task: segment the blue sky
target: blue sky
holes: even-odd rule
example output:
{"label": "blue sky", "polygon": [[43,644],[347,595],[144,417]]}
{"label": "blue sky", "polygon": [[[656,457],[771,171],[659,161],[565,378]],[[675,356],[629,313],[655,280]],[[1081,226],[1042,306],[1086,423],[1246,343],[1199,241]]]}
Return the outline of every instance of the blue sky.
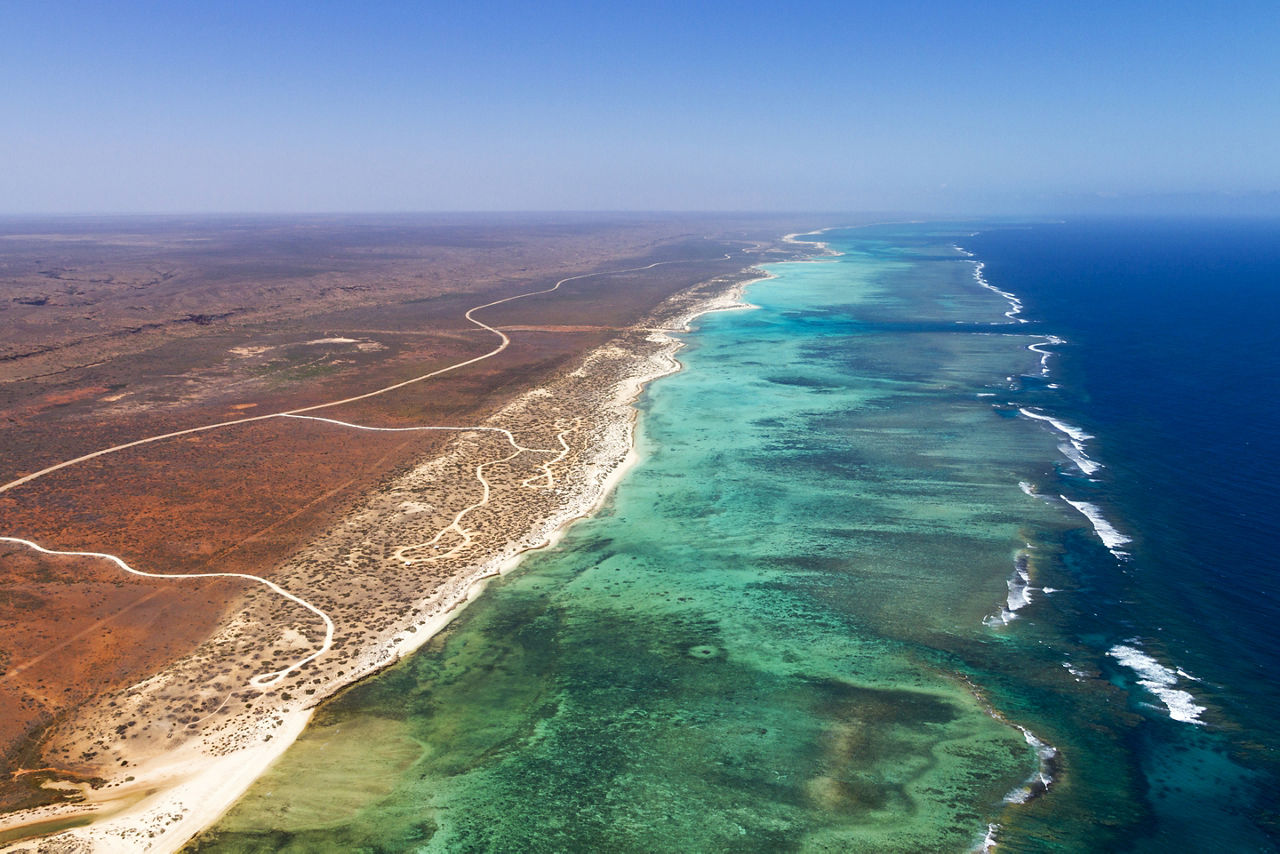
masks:
{"label": "blue sky", "polygon": [[347,211],[584,209],[1026,211],[1222,200],[1248,205],[1280,193],[1280,3],[1059,2],[629,3],[252,3],[34,2],[0,1],[0,212]]}

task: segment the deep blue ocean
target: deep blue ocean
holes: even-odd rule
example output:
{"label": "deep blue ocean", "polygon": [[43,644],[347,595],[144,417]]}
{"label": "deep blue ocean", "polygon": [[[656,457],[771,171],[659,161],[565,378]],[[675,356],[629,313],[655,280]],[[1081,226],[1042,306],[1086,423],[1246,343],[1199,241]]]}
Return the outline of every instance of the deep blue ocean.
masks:
{"label": "deep blue ocean", "polygon": [[[1178,679],[1168,687],[1190,693],[1204,727],[1166,726],[1154,716],[1129,737],[1134,761],[1141,764],[1155,809],[1148,842],[1162,839],[1168,850],[1273,850],[1277,844],[1276,768],[1280,751],[1280,562],[1275,555],[1280,523],[1280,343],[1280,220],[1109,219],[988,228],[959,242],[981,262],[988,283],[1021,299],[1027,329],[1057,336],[1047,376],[1057,388],[1028,389],[1042,413],[1086,430],[1087,456],[1103,465],[1090,482],[1064,471],[1060,485],[1066,497],[1092,502],[1116,530],[1131,538],[1124,560],[1064,556],[1090,598],[1063,626],[1087,646],[1112,648],[1130,638]],[[1192,756],[1228,756],[1208,773]],[[1118,665],[1114,677],[1132,681],[1133,673]]]}

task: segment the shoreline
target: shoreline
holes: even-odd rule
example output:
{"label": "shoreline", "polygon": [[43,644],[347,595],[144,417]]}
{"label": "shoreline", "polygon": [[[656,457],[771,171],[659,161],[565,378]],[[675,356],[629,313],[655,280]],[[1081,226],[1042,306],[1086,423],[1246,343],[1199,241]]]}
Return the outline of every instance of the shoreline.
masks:
{"label": "shoreline", "polygon": [[[469,726],[464,722],[473,722],[484,726],[490,714],[496,714],[496,709],[478,703],[473,709],[467,701],[473,693],[464,686],[459,694],[452,694],[453,703],[438,696],[432,703],[433,708],[422,708],[411,711],[394,698],[393,694],[407,693],[416,696],[429,696],[446,684],[452,686],[463,680],[462,674],[475,668],[477,684],[493,687],[488,681],[486,664],[508,654],[508,650],[516,651],[516,658],[522,645],[512,647],[508,631],[502,630],[494,631],[493,626],[509,625],[510,614],[517,612],[521,614],[523,619],[554,611],[558,618],[550,622],[557,624],[557,628],[540,629],[536,646],[541,649],[562,645],[562,652],[573,648],[565,643],[568,639],[574,647],[582,641],[593,664],[584,667],[582,663],[571,664],[562,671],[557,663],[552,671],[543,671],[543,662],[537,662],[526,672],[517,664],[510,669],[511,683],[503,683],[497,687],[517,686],[515,696],[523,696],[519,693],[524,684],[524,679],[539,680],[549,673],[573,673],[572,677],[554,676],[548,685],[556,684],[557,707],[596,708],[586,705],[579,706],[569,697],[567,685],[573,683],[583,686],[580,690],[591,691],[591,686],[613,684],[613,680],[625,680],[624,684],[639,686],[638,690],[643,693],[646,685],[660,686],[662,677],[654,678],[654,674],[663,674],[684,663],[684,658],[671,659],[683,651],[696,659],[702,659],[703,649],[715,651],[711,657],[720,658],[720,651],[724,650],[724,661],[731,661],[734,656],[728,650],[731,644],[742,641],[743,637],[738,633],[732,633],[733,640],[726,638],[725,642],[717,647],[709,646],[703,648],[687,645],[707,640],[706,634],[697,629],[686,630],[686,626],[700,626],[703,621],[685,614],[703,613],[712,614],[720,597],[712,598],[709,593],[706,603],[699,599],[694,589],[681,588],[677,591],[694,595],[689,598],[678,597],[676,589],[680,583],[674,576],[684,567],[674,555],[663,552],[665,559],[652,561],[654,567],[639,566],[638,577],[630,582],[624,581],[619,585],[623,590],[635,583],[631,594],[625,593],[620,597],[613,595],[620,591],[612,583],[598,583],[602,574],[611,571],[620,571],[625,579],[628,573],[627,563],[620,563],[627,557],[618,557],[619,563],[613,564],[615,557],[640,554],[640,549],[634,548],[628,538],[628,530],[645,531],[638,543],[646,543],[651,538],[684,546],[681,551],[687,550],[696,540],[684,541],[674,536],[668,541],[664,529],[651,523],[663,520],[675,527],[677,523],[677,518],[683,515],[682,508],[688,507],[693,496],[678,495],[672,502],[668,511],[650,516],[632,500],[628,500],[632,487],[638,488],[637,479],[646,480],[646,488],[658,493],[667,482],[662,478],[691,476],[694,471],[700,474],[705,470],[671,465],[668,456],[663,452],[665,462],[658,459],[658,449],[646,437],[650,428],[657,429],[656,425],[650,424],[650,418],[662,415],[662,421],[668,426],[680,423],[675,412],[688,407],[680,407],[673,412],[667,399],[667,386],[652,387],[651,396],[644,399],[644,420],[637,421],[645,429],[644,433],[636,436],[636,442],[629,451],[623,466],[633,465],[637,452],[641,459],[647,459],[646,464],[635,473],[626,490],[615,494],[607,512],[588,525],[576,530],[568,541],[572,546],[541,557],[532,564],[525,564],[523,573],[497,586],[491,594],[497,598],[482,602],[480,607],[486,611],[482,626],[473,619],[483,615],[473,611],[468,619],[453,630],[448,637],[465,643],[456,646],[451,640],[443,648],[439,641],[425,658],[410,663],[408,668],[398,668],[376,682],[359,687],[349,697],[351,702],[339,701],[343,708],[340,713],[334,706],[317,717],[314,732],[318,737],[313,741],[305,737],[300,746],[306,746],[308,750],[300,750],[283,760],[259,785],[254,787],[246,798],[209,832],[197,838],[197,844],[208,841],[211,847],[232,849],[245,845],[262,844],[261,840],[272,838],[262,833],[269,830],[282,834],[277,839],[296,839],[298,844],[322,845],[326,834],[321,828],[325,821],[325,800],[316,797],[314,791],[309,794],[307,785],[299,786],[288,781],[306,780],[309,769],[318,773],[327,766],[326,753],[316,751],[327,747],[331,754],[335,743],[348,742],[344,750],[359,749],[359,740],[347,735],[348,725],[360,720],[368,720],[367,715],[387,714],[389,720],[397,721],[397,734],[417,726],[410,721],[440,719],[438,732],[456,731],[459,726]],[[539,730],[540,734],[548,737],[539,739],[539,746],[529,751],[531,758],[526,760],[516,755],[493,758],[492,747],[479,752],[478,746],[473,746],[466,755],[467,772],[458,772],[467,775],[474,773],[474,788],[463,782],[458,790],[454,790],[451,783],[445,788],[447,792],[467,792],[471,794],[457,801],[445,793],[436,799],[437,786],[423,784],[422,780],[430,778],[452,779],[452,769],[460,767],[460,763],[444,759],[430,771],[426,770],[427,766],[406,771],[393,771],[390,779],[401,781],[391,786],[401,794],[384,801],[362,801],[359,807],[360,815],[356,811],[357,807],[353,804],[344,814],[342,826],[351,830],[352,839],[361,838],[373,845],[375,840],[386,840],[408,838],[393,834],[389,828],[384,836],[380,828],[384,820],[391,826],[399,826],[391,816],[396,815],[405,818],[416,815],[416,805],[430,803],[434,812],[438,810],[441,816],[448,816],[450,810],[454,810],[451,819],[434,820],[433,833],[441,833],[439,839],[447,848],[450,841],[466,840],[473,844],[481,844],[478,840],[499,838],[496,829],[491,836],[488,831],[479,828],[508,827],[502,823],[507,812],[523,813],[524,808],[514,805],[502,806],[501,793],[495,798],[486,797],[490,791],[487,781],[499,778],[506,780],[527,780],[531,772],[536,770],[550,758],[551,762],[558,762],[557,757],[563,755],[567,747],[572,754],[572,746],[581,736],[574,731],[581,729],[581,722],[573,717],[562,720],[558,738],[551,738],[552,726],[548,725],[546,732]],[[1024,766],[1020,758],[1024,748],[1037,749],[1037,743],[1029,730],[1011,723],[992,713],[979,692],[964,684],[963,672],[959,680],[948,677],[946,694],[954,690],[953,704],[972,713],[973,728],[969,732],[988,732],[993,744],[1006,745],[1010,750],[1001,749],[1002,758],[1012,753],[1014,759],[1004,763],[1010,772],[1007,776],[1008,787],[992,788],[989,799],[982,802],[986,805],[1002,803],[1001,798],[1007,799],[1016,791],[1020,797],[1025,797],[1022,791],[1033,779],[1042,788],[1049,783],[1043,773],[1046,769],[1043,755],[1038,762],[1034,759]],[[714,321],[701,325],[702,331],[697,338],[685,342],[692,344],[690,350],[676,355],[695,373],[701,376],[702,363],[710,359],[717,361],[722,357],[729,355],[729,349],[737,349],[733,344],[741,345],[743,339],[752,337],[751,333],[744,333],[739,339],[729,338],[721,340],[720,336],[744,323],[750,328],[766,321],[758,316],[767,313],[772,316],[772,312],[754,312],[758,319],[752,322],[751,315],[718,318]],[[592,669],[597,661],[610,661],[612,650],[609,637],[616,634],[619,638],[626,637],[625,646],[620,643],[619,647],[638,659],[641,655],[635,655],[634,650],[660,650],[650,658],[646,655],[644,665],[634,664],[635,670],[628,669],[622,670],[627,676],[619,679],[617,666],[605,663],[598,672]],[[646,591],[651,593],[662,590],[663,600],[668,598],[668,586],[671,590],[670,600],[682,602],[690,601],[698,604],[684,606],[690,610],[682,611],[678,629],[672,626],[664,630],[662,617],[666,616],[667,612],[664,602],[657,603],[653,611],[644,610],[630,595],[643,599]],[[626,735],[615,737],[601,735],[602,739],[600,747],[602,753],[618,751],[618,755],[639,757],[646,756],[642,743],[630,751],[624,751],[624,745],[633,738],[630,732]],[[548,579],[556,578],[560,582],[573,578],[575,588],[601,591],[583,595],[587,603],[579,610],[576,596],[567,599],[561,594],[553,593],[563,585],[552,580],[550,589],[546,591],[546,579],[539,583],[545,569],[550,571]],[[769,305],[771,309],[779,310],[786,307],[784,300],[791,289],[775,286],[752,292],[752,296],[759,297],[754,301]],[[821,277],[823,272],[818,268],[788,267],[781,261],[778,266],[768,265],[766,269],[787,281],[793,271],[797,276],[806,275]],[[282,796],[289,800],[304,805],[296,816],[306,815],[305,819],[291,817],[288,821],[276,813]],[[653,708],[638,700],[632,703],[629,697],[616,706],[611,703],[608,708],[615,715],[626,714],[630,720],[630,708]],[[829,785],[834,775],[818,775],[808,782],[803,782],[809,773],[805,773],[796,785],[804,785],[806,794],[815,787]],[[530,718],[513,708],[509,711],[515,724],[509,732],[528,732]],[[599,801],[594,797],[578,793],[573,795],[574,813],[581,815],[584,808]],[[852,684],[885,685],[879,678],[871,678],[865,683],[856,669],[841,676]],[[441,664],[445,670],[438,670],[433,664],[430,677],[417,666],[424,660],[435,660],[441,651],[446,655]],[[593,615],[604,615],[614,613],[629,615],[619,620],[619,626],[626,628],[622,632],[612,628],[614,623],[606,617],[605,623],[589,618]],[[509,840],[518,840],[526,822],[521,821],[510,826],[508,831],[500,837]],[[725,374],[726,381],[732,385],[745,378],[748,369],[745,367]],[[682,402],[697,401],[699,392],[704,392],[712,386],[699,387],[687,397],[682,397]],[[743,363],[766,366],[772,365],[768,354],[762,359],[753,352],[756,361]],[[343,784],[342,775],[335,775],[332,779],[325,773],[330,785],[339,790]],[[888,685],[897,687],[899,683],[894,681],[894,671],[884,671],[880,676],[886,676]],[[665,447],[667,438],[670,434],[664,430],[661,436],[650,437]],[[669,576],[665,576],[665,568],[660,568],[657,564],[674,565],[676,570]],[[547,815],[540,807],[530,816],[540,821]],[[963,850],[972,840],[967,838],[954,846],[956,850]],[[579,555],[578,545],[593,547],[588,549],[592,555]],[[682,386],[686,380],[697,380],[685,373],[684,380],[677,378],[671,381]],[[499,606],[513,601],[523,603],[517,609],[508,610],[509,605]],[[571,634],[560,634],[561,626],[575,626]],[[487,744],[502,744],[510,738],[504,734],[501,740],[493,740]],[[490,638],[496,657],[489,654],[489,646],[484,638]],[[449,710],[454,707],[455,701],[460,714],[455,718]],[[689,518],[698,519],[709,514],[689,513]],[[836,734],[845,732],[837,723],[831,731]],[[988,816],[988,809],[974,809],[978,815]],[[721,445],[711,440],[710,449],[713,453]],[[397,689],[389,695],[385,689],[393,683]],[[722,353],[718,348],[724,346],[726,342],[734,342]],[[588,720],[616,718],[593,715]],[[1004,353],[1004,346],[1001,342],[994,351]],[[266,797],[269,789],[275,789],[274,798]],[[747,482],[746,478],[733,477],[728,480]],[[491,608],[505,616],[496,619]],[[646,500],[639,503],[652,508],[653,503]],[[458,830],[462,825],[465,816],[467,831]],[[706,561],[709,570],[714,564],[714,558]],[[563,825],[557,823],[545,825],[555,829]],[[724,636],[731,635],[727,627],[722,627]],[[759,666],[753,658],[747,667]],[[632,637],[647,638],[647,641],[633,641]],[[567,773],[571,769],[576,772],[577,766],[566,766]],[[622,602],[614,603],[609,600],[622,597]],[[945,667],[939,671],[944,676],[949,675]],[[570,781],[576,777],[575,773],[564,778]],[[672,583],[645,583],[664,581],[664,577]],[[991,834],[991,828],[984,825],[983,830]],[[383,776],[380,772],[377,776],[380,786]],[[571,813],[562,812],[558,806],[555,810],[562,815]],[[278,824],[273,820],[273,816],[282,819]],[[746,446],[738,446],[738,451],[746,450]],[[640,717],[645,713],[637,711],[635,716]],[[694,430],[703,425],[699,424],[690,427]],[[341,739],[336,737],[337,731],[343,734]],[[387,817],[383,820],[382,813],[385,808]],[[516,600],[509,600],[508,595],[516,596]],[[553,713],[549,717],[554,719],[560,716]],[[618,478],[624,475],[622,471],[617,471]],[[597,627],[610,627],[601,632]],[[719,502],[721,495],[717,494],[714,499]],[[930,692],[931,696],[939,696],[938,692]],[[974,751],[973,756],[986,755]],[[710,606],[704,613],[702,605]],[[655,733],[662,731],[659,723]],[[626,662],[630,659],[620,659],[618,663]],[[695,583],[692,587],[699,588],[703,586]],[[683,707],[679,718],[684,719]],[[565,790],[572,790],[571,782]],[[933,793],[943,789],[930,789]],[[696,556],[690,563],[698,562]],[[596,649],[597,642],[601,644],[600,649]],[[574,659],[578,659],[577,654],[571,654]],[[523,744],[519,754],[524,754]],[[688,394],[692,387],[685,387]],[[969,287],[961,281],[961,287]],[[749,413],[751,409],[744,409],[744,413]],[[645,790],[638,790],[636,794],[641,794]],[[480,806],[487,800],[488,806]],[[728,533],[723,526],[720,531]],[[404,774],[401,779],[395,774]],[[534,802],[538,803],[540,799],[535,797]],[[528,611],[523,604],[527,601]],[[434,759],[426,764],[433,765]],[[706,708],[698,707],[705,713]],[[715,377],[710,382],[718,382]],[[458,662],[455,666],[448,662]],[[322,729],[326,735],[320,736]],[[1001,807],[1000,817],[1004,816]],[[859,701],[849,700],[851,704]],[[528,828],[536,826],[529,823]],[[1006,779],[1003,775],[998,780]],[[566,693],[560,694],[562,688]],[[718,585],[707,585],[713,588]],[[543,590],[536,593],[532,590]],[[1029,358],[1029,354],[1021,354]]]}
{"label": "shoreline", "polygon": [[[602,443],[586,447],[584,457],[576,460],[573,490],[558,501],[555,511],[520,531],[511,531],[504,545],[443,582],[437,590],[402,611],[391,632],[384,631],[351,658],[352,670],[333,677],[300,707],[292,706],[280,694],[262,693],[267,710],[258,710],[250,720],[254,729],[247,737],[242,732],[225,751],[211,750],[210,737],[196,737],[133,765],[129,776],[95,790],[80,785],[85,800],[14,812],[0,820],[0,834],[85,819],[91,823],[0,845],[3,851],[176,851],[223,815],[302,732],[319,704],[341,690],[403,659],[444,629],[472,601],[479,597],[490,579],[513,571],[528,553],[556,546],[574,522],[594,514],[605,504],[619,482],[641,458],[635,447],[635,429],[639,413],[634,405],[649,383],[683,369],[675,355],[685,344],[678,336],[689,331],[694,320],[710,312],[751,308],[741,297],[747,286],[774,276],[750,265],[738,273],[708,280],[668,299],[648,317],[584,356],[571,378],[598,361],[628,356],[609,393],[597,400],[581,398],[604,423],[598,432]],[[523,394],[484,422],[501,422],[533,398],[550,394],[542,385]],[[618,344],[636,336],[651,347],[626,353]],[[696,293],[718,284],[722,286],[713,293]],[[138,685],[162,680],[164,672]]]}

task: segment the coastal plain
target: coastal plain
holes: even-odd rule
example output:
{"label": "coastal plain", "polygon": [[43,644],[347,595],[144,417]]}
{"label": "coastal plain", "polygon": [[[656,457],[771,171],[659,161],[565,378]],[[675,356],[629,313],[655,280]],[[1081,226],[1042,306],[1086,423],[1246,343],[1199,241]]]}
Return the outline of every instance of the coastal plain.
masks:
{"label": "coastal plain", "polygon": [[0,756],[0,841],[15,850],[173,849],[219,813],[303,727],[315,703],[426,641],[475,587],[597,503],[630,450],[631,403],[643,381],[674,369],[669,331],[736,292],[756,263],[794,258],[797,248],[773,241],[781,224],[750,218],[511,216],[266,219],[95,219],[0,222],[0,570]]}

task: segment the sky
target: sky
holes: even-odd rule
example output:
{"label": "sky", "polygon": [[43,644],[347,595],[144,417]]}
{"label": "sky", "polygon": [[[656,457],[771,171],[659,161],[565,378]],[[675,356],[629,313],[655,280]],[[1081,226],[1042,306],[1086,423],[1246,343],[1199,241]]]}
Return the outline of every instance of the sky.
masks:
{"label": "sky", "polygon": [[0,0],[0,214],[505,210],[899,210],[986,213],[1092,209],[1280,206],[1280,2],[1089,2],[913,2],[909,0],[773,3],[685,0],[667,3],[459,2],[92,2]]}

